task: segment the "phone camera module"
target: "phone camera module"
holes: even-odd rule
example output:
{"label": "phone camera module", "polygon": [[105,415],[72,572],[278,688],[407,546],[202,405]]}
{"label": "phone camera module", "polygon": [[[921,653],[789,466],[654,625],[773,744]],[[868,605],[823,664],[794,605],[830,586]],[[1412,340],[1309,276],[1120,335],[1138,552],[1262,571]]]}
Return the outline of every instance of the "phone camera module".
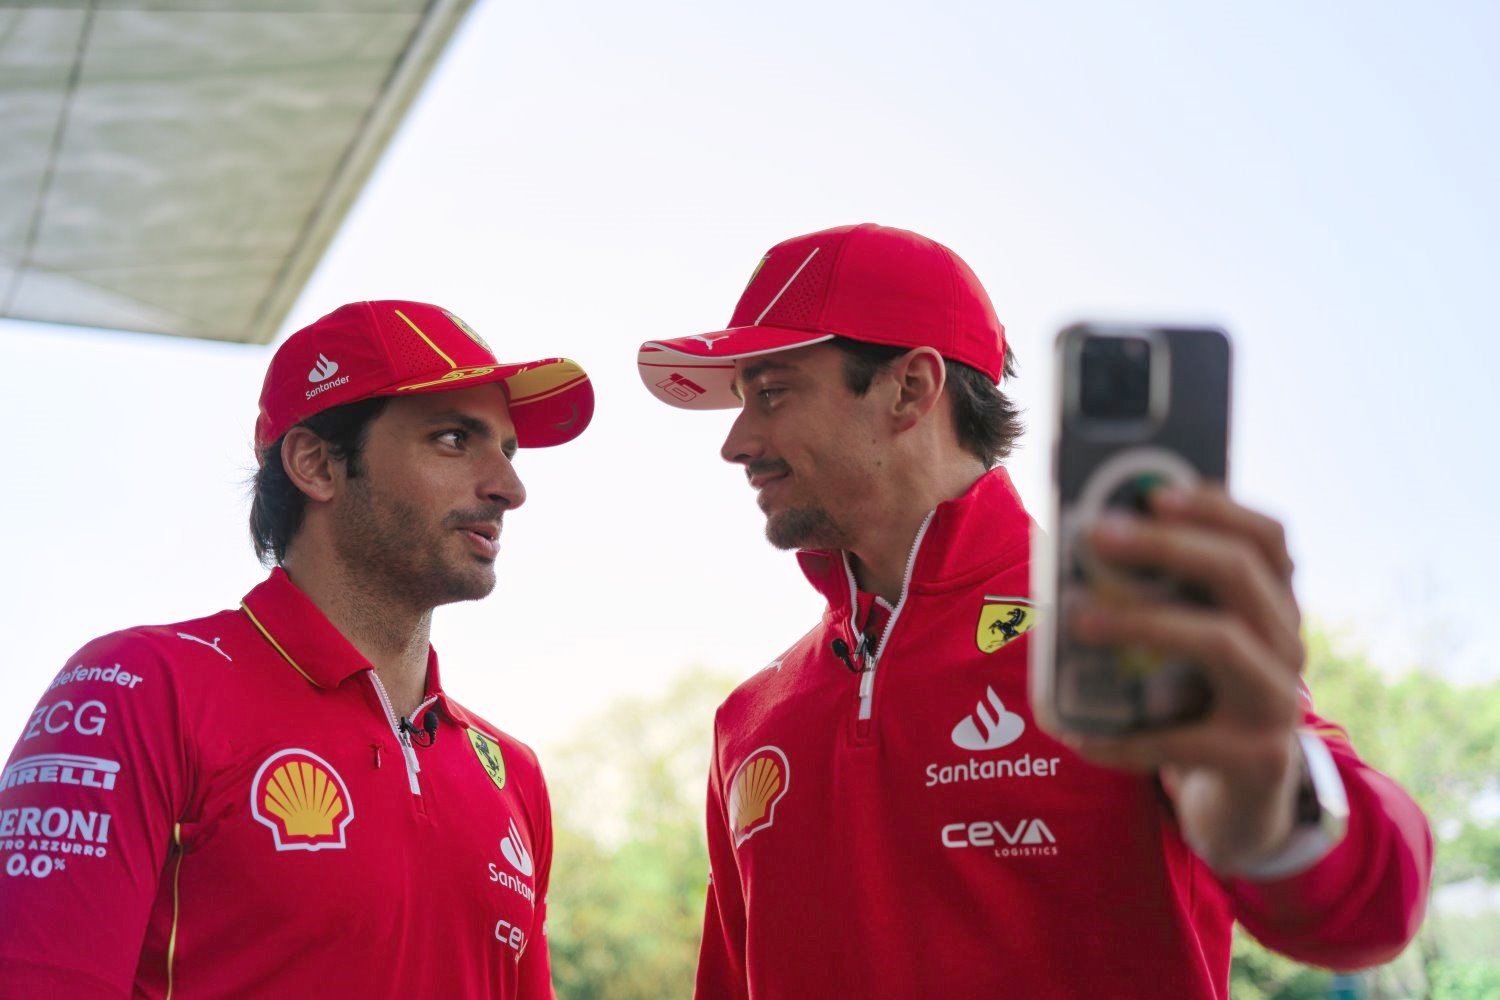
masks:
{"label": "phone camera module", "polygon": [[1144,419],[1150,410],[1152,344],[1143,337],[1090,337],[1082,345],[1079,371],[1080,383],[1079,410],[1083,417],[1112,420]]}

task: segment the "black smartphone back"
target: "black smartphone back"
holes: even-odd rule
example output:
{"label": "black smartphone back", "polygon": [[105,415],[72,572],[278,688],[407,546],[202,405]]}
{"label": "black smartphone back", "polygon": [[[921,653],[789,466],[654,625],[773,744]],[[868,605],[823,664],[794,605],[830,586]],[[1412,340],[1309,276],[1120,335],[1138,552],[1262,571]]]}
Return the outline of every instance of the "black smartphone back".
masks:
{"label": "black smartphone back", "polygon": [[1070,609],[1084,595],[1105,603],[1141,600],[1201,603],[1209,599],[1198,589],[1154,573],[1115,570],[1094,559],[1084,536],[1102,513],[1113,508],[1149,517],[1146,498],[1156,486],[1226,482],[1230,387],[1230,348],[1227,336],[1218,329],[1082,324],[1063,329],[1055,342],[1058,380],[1052,479],[1052,537],[1033,547],[1034,592],[1052,608],[1033,638],[1031,676],[1034,709],[1065,729],[1091,733],[1125,734],[1184,723],[1203,716],[1211,705],[1211,690],[1200,668],[1189,662],[1140,649],[1089,646],[1070,637]]}

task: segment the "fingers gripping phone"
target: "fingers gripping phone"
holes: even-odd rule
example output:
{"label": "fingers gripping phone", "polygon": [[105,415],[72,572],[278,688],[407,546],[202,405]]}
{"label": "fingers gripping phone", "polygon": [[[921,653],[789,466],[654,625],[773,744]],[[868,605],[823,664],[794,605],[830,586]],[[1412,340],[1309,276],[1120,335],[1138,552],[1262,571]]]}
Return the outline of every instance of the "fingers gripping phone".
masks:
{"label": "fingers gripping phone", "polygon": [[1033,707],[1058,727],[1084,733],[1122,735],[1185,723],[1204,716],[1211,706],[1212,690],[1200,666],[1150,649],[1092,646],[1072,637],[1071,614],[1082,597],[1113,605],[1144,600],[1202,604],[1210,601],[1203,589],[1149,570],[1122,570],[1097,560],[1087,542],[1087,532],[1103,512],[1113,509],[1150,517],[1147,498],[1156,487],[1226,480],[1230,374],[1230,342],[1221,330],[1079,324],[1061,331],[1055,344],[1058,379],[1052,478],[1052,537],[1033,546],[1033,592],[1054,609],[1033,639],[1030,669]]}

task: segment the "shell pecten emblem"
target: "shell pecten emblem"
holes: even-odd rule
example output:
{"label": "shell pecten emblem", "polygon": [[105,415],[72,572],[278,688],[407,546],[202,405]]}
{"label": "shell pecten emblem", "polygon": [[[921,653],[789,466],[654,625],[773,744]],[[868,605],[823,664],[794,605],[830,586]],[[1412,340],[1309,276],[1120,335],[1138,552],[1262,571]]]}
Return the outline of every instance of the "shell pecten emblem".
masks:
{"label": "shell pecten emblem", "polygon": [[758,831],[773,825],[775,807],[787,793],[789,786],[789,766],[784,753],[776,746],[765,746],[754,751],[742,763],[731,780],[728,801],[729,820],[736,848]]}
{"label": "shell pecten emblem", "polygon": [[276,851],[335,849],[346,848],[346,829],[354,817],[353,804],[346,784],[331,764],[310,751],[293,748],[272,753],[259,767],[251,787],[250,806],[255,819],[272,830]]}

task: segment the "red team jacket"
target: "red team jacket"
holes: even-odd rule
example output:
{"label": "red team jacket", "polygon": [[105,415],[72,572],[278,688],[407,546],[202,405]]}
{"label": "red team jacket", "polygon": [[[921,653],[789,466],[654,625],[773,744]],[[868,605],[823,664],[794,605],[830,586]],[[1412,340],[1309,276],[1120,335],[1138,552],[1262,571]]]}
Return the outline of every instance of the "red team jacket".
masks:
{"label": "red team jacket", "polygon": [[1226,997],[1232,921],[1238,919],[1264,943],[1303,961],[1345,967],[1375,964],[1397,952],[1420,920],[1431,864],[1431,838],[1420,810],[1392,781],[1362,763],[1341,733],[1308,711],[1306,721],[1324,735],[1347,787],[1351,813],[1345,840],[1302,875],[1264,884],[1220,879],[1189,850],[1155,781],[1089,765],[1039,730],[1029,711],[1026,686],[1030,522],[1004,471],[997,469],[930,516],[916,540],[902,604],[888,613],[883,643],[863,674],[853,675],[833,647],[840,639],[854,662],[869,596],[860,594],[841,554],[802,552],[802,570],[829,601],[823,620],[779,659],[734,691],[717,713],[707,815],[711,875],[696,991],[701,998],[944,997]]}
{"label": "red team jacket", "polygon": [[452,701],[440,688],[436,657],[429,653],[428,698],[413,717],[435,711],[437,736],[430,747],[409,747],[370,665],[279,569],[235,610],[171,626],[134,628],[93,641],[51,681],[0,778],[0,997],[20,997],[373,997],[382,996],[552,998],[543,923],[552,845],[549,799],[533,752]]}

